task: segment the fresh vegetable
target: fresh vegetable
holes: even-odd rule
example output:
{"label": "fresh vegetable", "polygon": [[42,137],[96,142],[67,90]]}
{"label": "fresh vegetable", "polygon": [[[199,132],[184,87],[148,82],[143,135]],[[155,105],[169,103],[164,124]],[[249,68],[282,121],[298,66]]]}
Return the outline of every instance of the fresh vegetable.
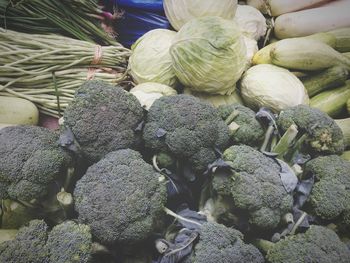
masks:
{"label": "fresh vegetable", "polygon": [[336,40],[336,44],[334,48],[338,51],[341,52],[349,52],[350,50],[350,27],[344,27],[346,28],[342,28],[326,32],[334,36]]}
{"label": "fresh vegetable", "polygon": [[272,16],[278,16],[283,14],[290,13],[296,11],[310,8],[330,1],[328,0],[301,0],[297,1],[289,0],[269,0],[268,3],[269,8]]}
{"label": "fresh vegetable", "polygon": [[350,162],[350,150],[346,151],[345,150],[341,156],[340,155],[341,158]]}
{"label": "fresh vegetable", "polygon": [[115,87],[100,81],[88,81],[77,90],[76,95],[73,101],[66,110],[63,117],[65,130],[62,135],[63,139],[60,143],[67,148],[73,148],[81,154],[90,162],[95,162],[99,160],[108,153],[116,150],[128,148],[137,149],[141,147],[141,132],[136,130],[143,120],[144,116],[144,111],[136,97],[120,87]]}
{"label": "fresh vegetable", "polygon": [[141,104],[141,106],[147,110],[151,107],[154,102],[154,101],[163,96],[168,96],[178,94],[176,90],[166,85],[161,84],[157,83],[147,82],[146,83],[140,84],[131,89],[130,92],[132,94],[138,99]]}
{"label": "fresh vegetable", "polygon": [[164,152],[174,156],[181,162],[188,163],[193,171],[202,172],[206,170],[208,164],[216,160],[215,149],[223,150],[229,142],[229,134],[228,127],[220,117],[218,111],[208,103],[201,101],[193,96],[181,94],[172,96],[163,97],[155,101],[148,113],[143,132],[143,137],[146,147],[156,153]]}
{"label": "fresh vegetable", "polygon": [[347,101],[347,111],[350,116],[350,97]]}
{"label": "fresh vegetable", "polygon": [[335,89],[330,90],[322,92],[310,99],[310,106],[314,108],[316,108],[326,113],[330,116],[333,117],[337,117],[344,109],[345,111],[347,101],[350,97],[350,80],[347,80],[344,85]]}
{"label": "fresh vegetable", "polygon": [[222,105],[227,105],[235,103],[242,104],[243,104],[243,100],[236,89],[231,95],[223,95],[211,94],[195,92],[188,88],[184,88],[184,94],[192,95],[200,99],[201,100],[209,102],[212,106],[216,107],[216,108]]}
{"label": "fresh vegetable", "polygon": [[164,0],[164,7],[165,13],[172,26],[176,31],[180,30],[182,26],[191,20],[197,18],[208,16],[216,16],[221,17],[225,19],[233,19],[235,15],[237,6],[237,0],[222,0],[219,5],[215,0],[177,0]]}
{"label": "fresh vegetable", "polygon": [[349,70],[350,68],[350,59],[349,59],[326,44],[318,41],[305,38],[293,38],[282,40],[275,43],[270,52],[271,62],[276,65],[290,69],[311,71],[314,70],[320,70],[339,65],[344,67]]}
{"label": "fresh vegetable", "polygon": [[107,155],[101,160],[90,167],[85,174],[78,182],[74,191],[75,207],[78,213],[78,220],[87,224],[91,227],[92,234],[102,243],[107,244],[130,245],[147,239],[155,232],[162,227],[163,208],[167,200],[167,196],[164,176],[155,172],[152,167],[143,160],[141,154],[135,151],[128,149],[118,150]]}
{"label": "fresh vegetable", "polygon": [[27,100],[19,98],[9,97],[0,96],[0,124],[8,124],[37,125],[39,121],[39,114],[38,110],[34,104]]}
{"label": "fresh vegetable", "polygon": [[266,20],[264,16],[255,8],[248,5],[237,5],[237,8],[234,20],[237,24],[241,31],[243,35],[252,39],[258,40],[265,35],[267,29]]}
{"label": "fresh vegetable", "polygon": [[266,258],[270,263],[285,263],[306,262],[311,259],[320,263],[333,262],[346,263],[350,255],[349,249],[345,243],[343,243],[334,231],[328,228],[321,226],[313,225],[304,233],[299,233],[295,235],[292,235],[280,240],[279,242],[275,243],[265,240],[260,240],[255,243],[262,250],[267,253]]}
{"label": "fresh vegetable", "polygon": [[341,129],[343,133],[345,145],[348,147],[350,146],[350,118],[347,118],[343,119],[336,119],[335,121],[337,124]]}
{"label": "fresh vegetable", "polygon": [[348,217],[350,210],[350,162],[342,159],[340,156],[334,155],[324,156],[316,158],[306,163],[303,178],[314,177],[315,183],[312,189],[310,197],[308,201],[310,203],[312,210],[312,214],[324,220],[331,220],[336,224],[340,226],[340,229],[350,228],[350,224]]}
{"label": "fresh vegetable", "polygon": [[241,82],[241,94],[244,101],[251,108],[256,110],[261,107],[267,107],[276,112],[278,112],[283,109],[300,104],[308,104],[309,99],[306,91],[301,81],[287,70],[279,67],[267,64],[263,64],[254,66],[247,70],[243,76]]}
{"label": "fresh vegetable", "polygon": [[247,64],[250,65],[252,64],[252,61],[254,56],[258,51],[258,44],[256,40],[249,38],[245,36],[243,37],[246,48],[246,50]]}
{"label": "fresh vegetable", "polygon": [[305,137],[302,141],[303,147],[306,148],[305,152],[312,155],[327,154],[341,154],[344,149],[344,137],[340,128],[333,119],[326,114],[317,109],[303,105],[299,105],[294,107],[288,108],[282,111],[281,112],[277,121],[277,125],[282,132],[285,132],[291,125],[295,124],[300,132],[298,134],[299,138]]}
{"label": "fresh vegetable", "polygon": [[93,78],[105,81],[112,84],[116,84],[125,79],[126,65],[131,51],[118,44],[111,46],[100,46],[87,42],[68,38],[57,35],[41,35],[22,33],[6,30],[0,28],[0,53],[5,54],[0,56],[0,83],[1,87],[0,96],[14,96],[23,98],[34,102],[40,111],[49,115],[60,116],[64,110],[73,99],[75,91],[88,79]]}
{"label": "fresh vegetable", "polygon": [[205,18],[194,19],[189,22],[178,32],[173,41],[170,51],[175,72],[181,83],[195,91],[213,94],[231,94],[235,89],[235,84],[241,76],[246,67],[246,50],[243,38],[237,26],[231,21],[216,17],[203,17]]}
{"label": "fresh vegetable", "polygon": [[269,13],[269,9],[267,1],[263,0],[247,0],[247,5],[251,6],[257,9],[263,14],[267,14]]}
{"label": "fresh vegetable", "polygon": [[137,84],[148,82],[155,82],[173,87],[176,87],[178,81],[172,65],[172,60],[169,51],[169,49],[174,39],[176,32],[164,29],[156,29],[151,31],[150,31],[144,35],[133,44],[132,48],[133,52],[129,60],[130,75]]}
{"label": "fresh vegetable", "polygon": [[[348,14],[348,11],[350,7],[350,2],[346,0],[340,0],[336,1],[332,1],[329,3],[319,7],[295,12],[284,14],[276,18],[274,32],[277,38],[281,39],[305,36],[320,32],[324,32],[350,26],[350,22]],[[298,3],[301,1],[293,1],[293,3]],[[276,3],[281,1],[275,0]]]}
{"label": "fresh vegetable", "polygon": [[345,68],[340,66],[336,66],[314,74],[302,79],[302,81],[308,93],[309,97],[312,97],[317,94],[323,91],[333,88],[338,87],[344,84],[348,77],[348,72]]}

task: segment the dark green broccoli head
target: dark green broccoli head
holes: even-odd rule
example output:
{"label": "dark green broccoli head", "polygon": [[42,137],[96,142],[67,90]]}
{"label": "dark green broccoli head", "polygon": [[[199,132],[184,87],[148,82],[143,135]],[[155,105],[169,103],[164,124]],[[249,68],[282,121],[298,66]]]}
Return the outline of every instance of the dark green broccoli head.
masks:
{"label": "dark green broccoli head", "polygon": [[305,177],[315,176],[315,183],[312,190],[309,201],[315,214],[321,218],[327,220],[339,219],[346,224],[347,213],[350,213],[350,162],[342,159],[342,158],[336,155],[329,155],[331,156],[318,157],[306,163],[304,174]]}
{"label": "dark green broccoli head", "polygon": [[166,189],[166,184],[161,180],[163,176],[154,171],[152,166],[146,163],[138,152],[129,149],[125,150],[121,150],[110,153],[97,163],[91,166],[83,177],[78,181],[74,192],[75,204],[75,208],[79,215],[79,220],[91,226],[93,235],[104,244],[118,243],[121,244],[136,243],[145,239],[159,227],[157,220],[163,215],[163,208],[167,198]]}
{"label": "dark green broccoli head", "polygon": [[14,240],[7,241],[3,243],[0,243],[0,262],[13,263],[23,262],[40,263],[44,263],[48,262],[49,252],[46,247],[46,243],[48,235],[48,227],[44,221],[40,220],[34,220],[30,222],[29,226],[21,228],[16,236]]}
{"label": "dark green broccoli head", "polygon": [[264,262],[264,258],[257,248],[252,245],[244,243],[242,233],[232,228],[228,228],[223,225],[215,223],[204,223],[201,228],[199,240],[195,247],[190,259],[186,262],[201,263],[211,263],[216,262],[225,263],[240,262],[253,263]]}
{"label": "dark green broccoli head", "polygon": [[334,262],[341,263],[345,263],[349,262],[350,254],[349,248],[343,243],[341,241],[335,232],[325,227],[313,225],[305,233],[301,233],[293,236],[289,236],[273,245],[267,254],[267,260],[271,263],[287,263],[306,262],[329,263]]}
{"label": "dark green broccoli head", "polygon": [[299,132],[307,134],[306,144],[310,149],[312,151],[319,154],[338,154],[344,152],[344,141],[343,134],[339,126],[335,122],[335,121],[326,114],[317,109],[304,105],[297,105],[299,106],[292,107],[282,111],[279,116],[277,123],[279,127],[282,131],[285,131],[293,124],[297,125]]}
{"label": "dark green broccoli head", "polygon": [[72,221],[67,221],[59,225],[56,225],[49,234],[46,246],[50,254],[50,262],[61,263],[67,263],[65,262],[76,263],[89,262],[90,257],[91,253],[92,237],[90,227],[86,225],[76,223]]}
{"label": "dark green broccoli head", "polygon": [[29,225],[20,229],[15,238],[15,239],[0,243],[0,262],[13,263],[23,262],[40,263],[49,263],[53,262],[58,263],[64,263],[68,262],[73,263],[85,263],[89,260],[91,252],[92,238],[89,227],[85,225],[80,225],[72,221],[68,221],[54,227],[50,233],[46,223],[42,220],[32,220]]}
{"label": "dark green broccoli head", "polygon": [[[291,210],[293,203],[292,195],[286,191],[282,183],[280,175],[280,167],[277,162],[249,146],[243,145],[237,145],[229,148],[223,153],[223,158],[231,167],[231,173],[228,175],[214,175],[212,181],[213,192],[224,200],[228,200],[230,207],[248,213],[249,223],[253,226],[267,230],[277,228],[282,216]],[[240,217],[240,214],[235,215]]]}
{"label": "dark green broccoli head", "polygon": [[137,149],[140,145],[141,141],[141,135],[136,129],[143,120],[144,114],[143,109],[135,96],[127,92],[120,87],[114,87],[101,81],[88,81],[79,88],[76,93],[73,101],[66,110],[64,114],[64,125],[70,128],[80,146],[84,156],[93,162],[97,161],[110,152],[127,148]]}
{"label": "dark green broccoli head", "polygon": [[39,199],[45,197],[48,193],[49,187],[56,182],[64,180],[68,167],[71,165],[72,159],[70,155],[58,146],[58,134],[54,133],[47,129],[41,127],[29,126],[14,126],[5,128],[0,130],[0,155],[2,159],[0,163],[0,199],[10,198],[25,201],[29,201],[33,199]]}
{"label": "dark green broccoli head", "polygon": [[[264,138],[265,131],[263,127],[260,123],[255,117],[255,112],[249,108],[239,104],[233,104],[229,105],[220,106],[218,109],[221,116],[226,122],[229,126],[232,126],[232,123],[236,124],[239,126],[233,125],[232,129],[238,129],[233,132],[231,137],[233,142],[236,144],[244,144],[257,147],[261,144]],[[233,119],[231,120],[228,119],[232,116]],[[234,114],[234,119],[232,115],[232,114]]]}
{"label": "dark green broccoli head", "polygon": [[223,149],[229,141],[229,134],[227,126],[221,119],[216,109],[209,104],[189,95],[176,95],[172,96],[165,96],[155,101],[148,113],[147,120],[144,128],[143,137],[147,147],[157,152],[167,152],[174,155],[179,158],[189,161],[195,171],[202,171],[206,169],[208,164],[215,160],[215,155],[214,148]]}

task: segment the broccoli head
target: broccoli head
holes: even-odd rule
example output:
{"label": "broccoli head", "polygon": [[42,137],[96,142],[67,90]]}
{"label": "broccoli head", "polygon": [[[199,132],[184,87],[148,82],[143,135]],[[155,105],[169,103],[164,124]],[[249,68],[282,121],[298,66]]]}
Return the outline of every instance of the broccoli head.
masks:
{"label": "broccoli head", "polygon": [[181,95],[165,96],[155,101],[149,111],[143,133],[143,137],[145,141],[145,146],[157,152],[164,152],[175,155],[179,159],[188,161],[194,171],[204,171],[209,163],[213,162],[216,158],[214,148],[222,149],[226,146],[229,140],[229,134],[228,127],[220,117],[217,110],[209,104],[189,95]]}
{"label": "broccoli head", "polygon": [[252,146],[259,146],[262,142],[264,138],[265,132],[263,127],[259,121],[255,117],[255,112],[249,108],[239,104],[233,104],[229,105],[220,106],[218,109],[221,116],[229,126],[232,136],[231,134],[232,141],[236,144],[244,144]]}
{"label": "broccoli head", "polygon": [[64,263],[68,262],[75,263],[84,263],[89,261],[91,252],[92,238],[89,227],[85,225],[81,225],[71,221],[67,221],[54,227],[50,233],[46,222],[39,220],[34,220],[29,223],[29,225],[21,228],[14,239],[0,243],[0,262],[15,263],[21,262],[42,263],[52,262],[59,263]]}
{"label": "broccoli head", "polygon": [[306,163],[304,172],[304,176],[307,177],[314,176],[315,182],[310,195],[309,202],[312,207],[313,213],[322,219],[327,220],[335,220],[350,227],[349,221],[350,205],[350,162],[342,159],[342,158],[336,155],[318,157]]}
{"label": "broccoli head", "polygon": [[[280,173],[281,168],[277,162],[273,159],[256,150],[249,146],[243,145],[235,145],[224,151],[223,156],[224,161],[230,166],[230,171],[225,173],[218,172],[213,174],[211,185],[212,189],[211,194],[213,202],[212,208],[209,208],[216,219],[220,221],[227,215],[231,214],[238,218],[246,215],[250,225],[259,229],[272,230],[278,226],[282,217],[292,209],[293,201],[292,194],[287,192],[281,180]],[[230,224],[230,222],[225,222],[225,224]]]}
{"label": "broccoli head", "polygon": [[73,101],[64,112],[64,126],[71,130],[85,158],[92,162],[96,162],[109,152],[127,148],[137,149],[141,143],[141,134],[136,130],[143,120],[144,115],[144,111],[136,97],[119,87],[115,87],[100,81],[88,81],[79,88],[76,93]]}
{"label": "broccoli head", "polygon": [[116,244],[121,245],[137,243],[146,239],[159,227],[159,221],[163,214],[163,208],[167,200],[166,183],[162,175],[154,171],[152,166],[146,163],[138,152],[128,149],[124,149],[109,153],[101,160],[88,168],[87,172],[77,183],[74,192],[75,206],[80,221],[91,226],[93,235],[103,244]]}
{"label": "broccoli head", "polygon": [[272,245],[267,254],[267,261],[271,263],[284,263],[307,262],[328,263],[332,262],[343,263],[349,262],[350,254],[350,250],[339,238],[335,232],[327,228],[320,226],[313,225],[304,233],[300,233],[296,235],[287,237]]}
{"label": "broccoli head", "polygon": [[281,111],[277,123],[278,127],[283,131],[286,131],[293,123],[297,126],[300,133],[306,135],[305,145],[307,146],[310,152],[317,154],[341,154],[344,150],[344,140],[342,131],[333,119],[326,114],[317,109],[304,105],[298,105]]}
{"label": "broccoli head", "polygon": [[194,262],[197,263],[210,263],[214,262],[227,263],[235,262],[258,263],[264,263],[264,257],[257,248],[252,245],[244,243],[242,233],[232,228],[229,228],[217,223],[204,223],[201,228],[198,242],[195,246],[191,256],[186,261],[186,263]]}
{"label": "broccoli head", "polygon": [[68,153],[58,146],[58,134],[42,127],[30,126],[12,126],[0,130],[0,155],[2,159],[0,163],[0,199],[11,199],[25,201],[39,200],[47,197],[49,191],[52,186],[57,187],[56,185],[63,185],[65,180],[68,168],[72,165],[72,158]]}

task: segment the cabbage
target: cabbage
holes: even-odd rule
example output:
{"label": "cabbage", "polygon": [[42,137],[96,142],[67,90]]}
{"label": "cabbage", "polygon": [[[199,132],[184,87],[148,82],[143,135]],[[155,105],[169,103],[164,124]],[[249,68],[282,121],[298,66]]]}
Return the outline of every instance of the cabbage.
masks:
{"label": "cabbage", "polygon": [[231,21],[216,17],[204,17],[191,20],[178,32],[173,41],[173,44],[170,49],[173,65],[176,75],[182,84],[195,91],[216,94],[231,94],[235,89],[235,84],[241,76],[247,65],[246,53],[246,49],[243,38],[237,26]]}
{"label": "cabbage", "polygon": [[172,66],[172,60],[169,51],[172,41],[177,32],[164,29],[156,29],[148,32],[138,39],[132,47],[133,52],[129,60],[129,64],[130,74],[135,82],[138,84],[146,82],[155,82],[167,85],[173,87],[177,85],[178,81]]}
{"label": "cabbage", "polygon": [[236,22],[241,31],[245,36],[253,39],[258,40],[265,35],[267,29],[266,20],[264,16],[262,15],[260,11],[253,7],[246,5],[238,5],[237,8],[236,14],[234,19]]}
{"label": "cabbage", "polygon": [[164,3],[163,3],[166,16],[175,30],[179,30],[182,26],[192,19],[207,16],[218,16],[227,19],[233,19],[235,15],[238,0],[173,0],[164,0]]}
{"label": "cabbage", "polygon": [[194,92],[187,88],[184,89],[184,94],[186,94],[194,96],[200,99],[201,100],[209,102],[212,106],[217,107],[225,105],[229,105],[238,103],[239,104],[243,104],[242,98],[241,98],[236,89],[231,95],[224,95],[210,94]]}
{"label": "cabbage", "polygon": [[131,89],[130,92],[131,93],[137,98],[142,106],[143,107],[147,110],[151,107],[154,101],[163,96],[177,95],[177,91],[169,86],[157,83],[147,82],[149,83],[146,83],[140,84]]}
{"label": "cabbage", "polygon": [[246,71],[241,80],[241,95],[246,105],[255,110],[257,110],[261,107],[266,107],[277,113],[283,109],[301,104],[309,105],[309,100],[306,89],[301,81],[287,69],[268,64],[261,64],[252,67]]}

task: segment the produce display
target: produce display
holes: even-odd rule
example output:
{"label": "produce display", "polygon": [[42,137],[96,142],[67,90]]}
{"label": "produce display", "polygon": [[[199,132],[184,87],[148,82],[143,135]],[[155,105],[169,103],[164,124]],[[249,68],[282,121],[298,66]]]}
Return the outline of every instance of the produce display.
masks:
{"label": "produce display", "polygon": [[345,0],[221,0],[176,0],[0,1],[0,263],[255,263],[350,262],[350,36],[349,1]]}

